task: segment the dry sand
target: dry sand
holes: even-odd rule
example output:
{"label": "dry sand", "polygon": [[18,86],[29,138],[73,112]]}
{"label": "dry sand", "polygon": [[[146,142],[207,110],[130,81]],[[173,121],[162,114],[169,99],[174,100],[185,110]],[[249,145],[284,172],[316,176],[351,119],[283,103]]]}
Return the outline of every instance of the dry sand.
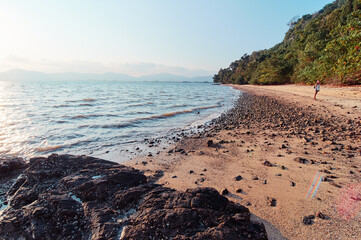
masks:
{"label": "dry sand", "polygon": [[[302,137],[278,130],[246,127],[241,124],[237,127],[214,132],[208,136],[187,138],[169,149],[184,149],[186,154],[165,151],[156,156],[139,158],[131,160],[127,164],[144,171],[150,176],[157,170],[164,170],[164,176],[159,179],[157,183],[179,190],[197,187],[212,187],[221,192],[225,188],[229,190],[228,198],[249,208],[254,215],[253,220],[261,219],[265,224],[270,239],[361,239],[361,157],[358,151],[361,147],[360,124],[356,130],[356,136],[335,141],[315,139],[309,142]],[[288,85],[284,86],[232,86],[251,95],[266,96],[288,106],[305,108],[310,114],[319,114],[326,118],[334,116],[344,120],[346,125],[348,120],[355,122],[361,119],[361,87],[336,88],[321,86],[317,101],[313,100],[313,87],[307,86]],[[329,180],[320,182],[318,191],[310,191],[310,186],[317,172]],[[316,214],[322,212],[326,219],[315,217],[308,226],[303,223],[303,217]],[[216,143],[223,141],[218,147],[207,147],[209,139]],[[309,163],[303,164],[293,160],[298,157],[305,158]],[[264,161],[269,161],[273,167],[264,166]],[[310,127],[307,131],[315,131],[314,127]],[[241,176],[240,180],[235,180],[236,176]],[[347,148],[350,144],[352,149]]]}

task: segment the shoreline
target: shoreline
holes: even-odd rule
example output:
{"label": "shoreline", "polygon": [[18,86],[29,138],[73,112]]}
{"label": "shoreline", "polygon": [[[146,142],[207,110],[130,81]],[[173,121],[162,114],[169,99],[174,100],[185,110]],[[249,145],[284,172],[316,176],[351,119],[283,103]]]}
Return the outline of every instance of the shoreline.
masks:
{"label": "shoreline", "polygon": [[[358,227],[361,222],[360,212],[351,212],[352,218],[345,220],[337,208],[341,209],[339,197],[348,189],[350,184],[359,185],[361,177],[360,151],[361,147],[360,134],[361,110],[361,86],[346,89],[322,86],[317,101],[313,100],[313,88],[309,86],[251,86],[229,85],[245,93],[232,111],[221,117],[207,133],[186,138],[155,157],[143,157],[131,160],[124,164],[143,170],[147,176],[158,170],[164,171],[164,176],[159,179],[158,183],[179,190],[196,187],[214,187],[220,192],[225,189],[229,190],[228,198],[249,208],[252,213],[268,222],[282,233],[284,237],[291,239],[321,238],[328,239],[361,239],[361,231]],[[324,181],[320,182],[318,190],[313,189],[315,197],[305,196],[317,172],[323,176]],[[269,234],[269,239],[277,239],[277,233]],[[303,223],[305,217],[311,217],[308,225]],[[327,217],[322,219],[316,215]],[[242,101],[247,103],[242,106]]]}

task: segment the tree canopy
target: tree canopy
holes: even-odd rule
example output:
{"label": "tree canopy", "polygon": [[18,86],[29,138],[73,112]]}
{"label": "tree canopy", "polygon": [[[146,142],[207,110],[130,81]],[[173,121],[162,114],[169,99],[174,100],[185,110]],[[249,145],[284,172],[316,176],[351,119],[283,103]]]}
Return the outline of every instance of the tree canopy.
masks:
{"label": "tree canopy", "polygon": [[228,68],[222,69],[213,77],[214,82],[241,84],[260,84],[264,85],[271,84],[299,83],[312,84],[319,80],[323,83],[344,85],[361,84],[361,0],[337,0],[325,6],[319,11],[313,14],[308,14],[298,18],[293,18],[289,23],[290,28],[287,32],[283,41],[272,48],[254,52],[250,55],[246,54],[239,59],[231,63]]}

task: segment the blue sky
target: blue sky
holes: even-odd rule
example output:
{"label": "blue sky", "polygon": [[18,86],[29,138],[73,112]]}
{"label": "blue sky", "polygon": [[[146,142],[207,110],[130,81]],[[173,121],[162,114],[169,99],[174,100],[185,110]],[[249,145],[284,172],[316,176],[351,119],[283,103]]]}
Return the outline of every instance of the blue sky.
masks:
{"label": "blue sky", "polygon": [[327,0],[171,0],[65,0],[60,1],[50,0],[0,0],[0,72],[15,68],[47,72],[64,72],[68,71],[100,73],[107,72],[118,72],[136,76],[165,72],[189,76],[214,74],[221,68],[227,67],[232,61],[240,58],[243,54],[271,47],[281,41],[288,28],[287,24],[293,17],[315,12],[333,1]]}

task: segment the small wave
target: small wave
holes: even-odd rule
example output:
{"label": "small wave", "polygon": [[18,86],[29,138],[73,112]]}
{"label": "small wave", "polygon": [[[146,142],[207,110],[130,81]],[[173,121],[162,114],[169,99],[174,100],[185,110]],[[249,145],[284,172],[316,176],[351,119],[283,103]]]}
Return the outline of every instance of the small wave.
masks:
{"label": "small wave", "polygon": [[92,102],[97,100],[98,99],[88,98],[84,98],[86,99],[76,100],[67,100],[64,102]]}
{"label": "small wave", "polygon": [[[134,126],[134,124],[140,123],[140,122],[148,120],[161,119],[172,117],[178,115],[190,113],[205,109],[216,108],[220,106],[218,105],[213,105],[211,106],[207,106],[194,108],[186,110],[173,112],[166,113],[158,115],[155,115],[147,117],[133,119],[128,121],[124,123],[115,124],[97,125],[83,125],[78,127],[81,128],[100,128],[98,127],[105,128],[115,128],[113,129],[120,128],[125,128]],[[83,115],[79,115],[79,117],[84,117]]]}
{"label": "small wave", "polygon": [[190,105],[186,104],[181,104],[179,105],[171,105],[170,108],[184,107],[188,107]]}
{"label": "small wave", "polygon": [[76,115],[78,116],[73,116],[72,119],[86,118],[88,118],[84,115]]}
{"label": "small wave", "polygon": [[[110,114],[90,114],[88,115],[78,115],[70,117],[72,119],[86,119],[90,118],[103,117],[114,117],[118,115]],[[65,116],[68,117],[70,116]]]}
{"label": "small wave", "polygon": [[144,106],[151,105],[154,103],[152,102],[147,102],[145,103],[141,103],[128,105],[128,107],[133,107]]}
{"label": "small wave", "polygon": [[56,121],[56,123],[63,124],[63,123],[67,123],[68,122],[63,120],[60,120]]}
{"label": "small wave", "polygon": [[83,104],[79,104],[79,106],[92,106],[94,105],[89,103],[85,103]]}
{"label": "small wave", "polygon": [[171,117],[178,115],[195,112],[199,110],[209,109],[212,108],[216,108],[220,106],[218,105],[213,105],[211,106],[207,106],[194,108],[186,110],[180,111],[171,112],[158,115],[151,116],[147,118],[140,118],[136,120],[158,119],[159,119]]}
{"label": "small wave", "polygon": [[[100,127],[104,128],[124,128],[132,126],[132,122],[127,122],[129,123],[115,124],[103,125]],[[98,127],[100,126],[95,125],[93,126],[90,127]]]}
{"label": "small wave", "polygon": [[85,98],[87,99],[82,99],[82,101],[87,101],[88,102],[92,101],[96,101],[96,99],[90,98]]}
{"label": "small wave", "polygon": [[52,107],[57,108],[70,107],[72,106],[70,105],[60,104],[62,105],[55,105]]}
{"label": "small wave", "polygon": [[41,152],[46,152],[55,150],[64,147],[61,145],[57,145],[53,146],[41,147],[35,148],[36,151]]}

